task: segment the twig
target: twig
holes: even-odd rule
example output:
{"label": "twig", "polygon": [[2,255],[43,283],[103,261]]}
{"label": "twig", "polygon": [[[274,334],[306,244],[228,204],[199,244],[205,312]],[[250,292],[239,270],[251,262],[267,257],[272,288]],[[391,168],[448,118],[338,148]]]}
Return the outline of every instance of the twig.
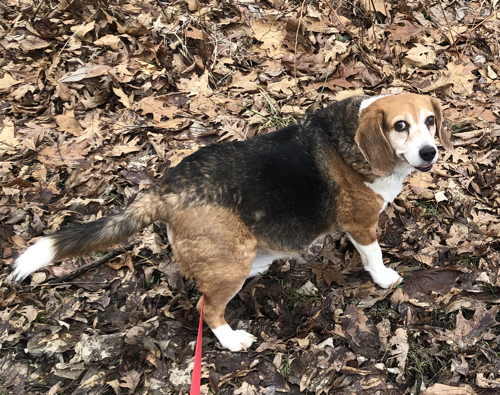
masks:
{"label": "twig", "polygon": [[442,5],[442,1],[440,0],[439,0],[439,4],[442,12],[449,31],[450,37],[452,41],[452,43],[460,60],[462,60],[461,54],[458,49],[454,38],[453,35],[451,27],[448,21]]}
{"label": "twig", "polygon": [[297,62],[298,54],[297,50],[298,44],[298,40],[299,32],[300,34],[302,29],[301,29],[303,21],[304,8],[306,0],[304,0],[300,8],[300,14],[297,26],[297,31],[296,29],[294,48],[295,55],[294,60],[294,74],[295,84],[298,90],[297,75]]}
{"label": "twig", "polygon": [[[294,80],[295,84],[296,92],[299,92],[297,73],[297,61],[299,57],[297,49],[298,45],[298,36],[302,29],[301,29],[303,21],[304,9],[305,4],[306,0],[304,0],[300,8],[300,15],[295,36],[294,50],[295,54],[294,59],[294,64],[293,68],[294,72]],[[295,107],[294,104],[293,107]]]}
{"label": "twig", "polygon": [[71,0],[66,7],[62,10],[58,10],[57,7],[52,9],[49,6],[49,9],[43,17],[40,18],[43,20],[49,17],[50,14],[50,18],[51,17],[58,12],[62,15],[69,9],[76,0]]}
{"label": "twig", "polygon": [[66,275],[56,279],[51,280],[48,284],[53,285],[63,285],[67,283],[67,281],[71,280],[90,270],[103,264],[121,254],[127,251],[131,251],[139,242],[135,242],[130,244],[129,244],[122,248],[118,248],[86,265],[81,267]]}
{"label": "twig", "polygon": [[326,3],[336,18],[340,26],[349,34],[356,45],[360,51],[364,56],[372,68],[379,76],[379,77],[383,78],[383,73],[378,69],[365,52],[354,36],[341,21],[338,15],[331,5],[329,1],[326,2]]}
{"label": "twig", "polygon": [[392,25],[392,17],[388,11],[387,6],[385,1],[383,1],[384,11],[385,9],[385,14],[387,18],[387,21],[389,25]]}
{"label": "twig", "polygon": [[476,25],[473,25],[469,31],[470,32],[467,37],[467,39],[463,47],[461,54],[465,54],[464,53],[467,47],[472,34],[471,32],[475,30],[485,23],[489,20],[493,18],[495,14],[494,13],[493,11],[492,11],[489,16],[484,19]]}
{"label": "twig", "polygon": [[5,54],[10,58],[10,60],[17,64],[19,64],[19,62],[16,57],[11,54],[9,50],[10,49],[5,48],[3,44],[0,43],[0,47],[4,50]]}
{"label": "twig", "polygon": [[[394,37],[393,31],[389,29],[390,35],[394,50],[394,55],[398,63],[399,69],[399,73],[398,78],[401,79],[402,71],[401,73],[402,67],[401,60],[397,53],[397,48],[396,43]],[[393,22],[392,17],[389,12],[387,8],[386,3],[387,2],[383,1],[384,9],[386,14],[388,25],[391,26]],[[400,53],[402,52],[401,50]]]}
{"label": "twig", "polygon": [[[369,0],[369,9],[372,28],[374,40],[376,46],[378,59],[379,59],[379,64],[382,68],[382,62],[380,54],[380,50],[377,39],[376,34],[375,25],[376,11],[375,7],[371,0],[370,2]],[[373,14],[372,11],[372,6],[373,4]]]}
{"label": "twig", "polygon": [[156,2],[158,5],[160,9],[160,10],[165,18],[168,24],[169,22],[170,24],[170,20],[165,12],[163,8],[166,6],[159,0],[156,0]]}
{"label": "twig", "polygon": [[109,282],[105,282],[83,281],[77,281],[75,282],[71,282],[57,283],[51,284],[53,283],[44,283],[33,285],[22,286],[21,289],[24,290],[39,288],[44,287],[44,288],[53,286],[54,287],[60,286],[62,285],[66,286],[71,285],[103,285],[101,286],[109,285]]}
{"label": "twig", "polygon": [[329,62],[325,77],[320,93],[315,102],[313,112],[316,112],[316,110],[318,106],[324,91],[327,81],[329,76],[330,62]]}
{"label": "twig", "polygon": [[38,12],[40,9],[45,0],[40,0],[40,1],[33,14],[31,18],[32,21],[34,21]]}

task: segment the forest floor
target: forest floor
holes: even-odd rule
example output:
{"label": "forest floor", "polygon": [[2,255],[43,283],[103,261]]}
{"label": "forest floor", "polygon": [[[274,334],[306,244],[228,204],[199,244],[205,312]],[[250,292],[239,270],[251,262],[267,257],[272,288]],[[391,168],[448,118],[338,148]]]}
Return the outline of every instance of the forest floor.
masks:
{"label": "forest floor", "polygon": [[[380,215],[380,239],[386,263],[405,276],[404,284],[386,291],[376,287],[363,269],[359,256],[344,235],[330,235],[312,245],[303,257],[275,262],[267,274],[247,282],[228,310],[228,323],[251,331],[259,340],[246,352],[232,353],[221,348],[207,326],[204,331],[202,394],[344,394],[497,394],[500,390],[500,185],[499,181],[500,103],[500,3],[496,0],[351,1],[241,0],[118,1],[78,0],[0,0],[0,326],[0,394],[186,394],[189,389],[199,314],[194,309],[199,296],[194,283],[181,277],[171,255],[164,225],[156,222],[129,240],[130,246],[111,257],[105,251],[65,261],[39,271],[17,287],[5,281],[17,256],[38,238],[68,224],[89,221],[119,211],[185,156],[208,144],[249,138],[272,131],[332,102],[357,94],[375,95],[408,91],[436,96],[444,106],[444,126],[453,133],[455,152],[442,154],[432,173],[413,173],[407,180],[402,194]],[[73,270],[100,258],[107,263],[69,275]]]}

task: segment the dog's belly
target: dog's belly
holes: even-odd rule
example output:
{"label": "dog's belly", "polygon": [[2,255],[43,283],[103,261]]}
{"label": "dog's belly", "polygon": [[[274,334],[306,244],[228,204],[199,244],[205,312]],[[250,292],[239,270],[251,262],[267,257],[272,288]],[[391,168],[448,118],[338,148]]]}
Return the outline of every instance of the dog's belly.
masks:
{"label": "dog's belly", "polygon": [[257,248],[257,253],[255,258],[252,264],[252,267],[250,273],[246,278],[253,278],[259,274],[263,274],[267,272],[274,260],[285,258],[290,256],[290,254],[284,254],[280,252],[259,248]]}

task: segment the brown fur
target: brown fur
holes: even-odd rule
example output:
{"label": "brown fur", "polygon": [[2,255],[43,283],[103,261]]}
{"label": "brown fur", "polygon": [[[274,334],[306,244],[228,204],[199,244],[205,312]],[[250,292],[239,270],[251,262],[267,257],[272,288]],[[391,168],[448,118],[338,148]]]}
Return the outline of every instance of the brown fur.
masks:
{"label": "brown fur", "polygon": [[384,204],[384,200],[377,194],[364,184],[362,177],[342,160],[338,155],[332,155],[330,159],[332,166],[332,177],[339,186],[339,193],[337,199],[337,211],[336,216],[339,229],[331,229],[334,230],[341,230],[345,232],[349,232],[354,239],[361,245],[367,245],[376,241],[376,229],[378,221],[378,215]]}
{"label": "brown fur", "polygon": [[224,312],[227,304],[241,288],[250,271],[256,252],[256,239],[238,216],[223,208],[206,205],[201,207],[194,207],[174,212],[170,220],[172,248],[182,274],[189,278],[196,278],[198,290],[205,294],[205,322],[213,329],[225,325]]}
{"label": "brown fur", "polygon": [[363,111],[363,117],[361,118],[358,130],[355,136],[355,140],[364,156],[369,163],[374,174],[378,176],[386,176],[390,174],[394,168],[395,162],[395,158],[393,150],[385,135],[386,129],[383,124],[383,118],[384,110],[378,106],[373,104]]}

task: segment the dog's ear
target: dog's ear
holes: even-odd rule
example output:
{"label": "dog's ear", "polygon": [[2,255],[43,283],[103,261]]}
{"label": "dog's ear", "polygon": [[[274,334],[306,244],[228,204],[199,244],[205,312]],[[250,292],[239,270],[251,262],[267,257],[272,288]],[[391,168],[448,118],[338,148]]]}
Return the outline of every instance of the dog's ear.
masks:
{"label": "dog's ear", "polygon": [[451,140],[451,134],[447,132],[444,128],[442,124],[442,109],[439,101],[434,98],[430,98],[433,109],[435,114],[436,130],[442,145],[448,152],[453,152],[454,150],[453,144]]}
{"label": "dog's ear", "polygon": [[381,176],[387,176],[393,171],[396,161],[393,149],[386,137],[383,129],[384,125],[384,114],[382,110],[378,109],[371,109],[368,107],[362,111],[359,122],[359,126],[355,135],[355,141],[361,152],[370,165],[374,174]]}

